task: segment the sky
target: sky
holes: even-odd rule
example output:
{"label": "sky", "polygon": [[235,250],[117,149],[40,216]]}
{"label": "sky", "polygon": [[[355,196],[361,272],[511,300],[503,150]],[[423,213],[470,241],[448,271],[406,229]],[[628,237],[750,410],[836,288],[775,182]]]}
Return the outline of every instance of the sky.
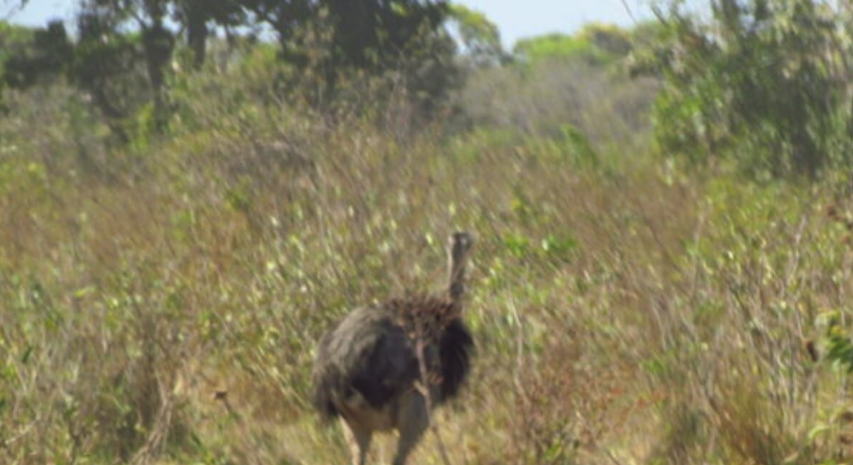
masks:
{"label": "sky", "polygon": [[[456,0],[460,3],[485,14],[499,26],[504,43],[510,46],[518,39],[553,32],[562,32],[571,33],[587,22],[597,22],[612,23],[629,27],[633,21],[626,8],[630,9],[634,17],[640,19],[649,17],[648,0],[617,0]],[[29,4],[23,11],[19,11],[8,17],[12,22],[28,25],[43,25],[48,19],[59,18],[68,18],[73,15],[75,0],[29,0]],[[0,18],[6,16],[9,9],[6,5],[15,0],[0,0]]]}

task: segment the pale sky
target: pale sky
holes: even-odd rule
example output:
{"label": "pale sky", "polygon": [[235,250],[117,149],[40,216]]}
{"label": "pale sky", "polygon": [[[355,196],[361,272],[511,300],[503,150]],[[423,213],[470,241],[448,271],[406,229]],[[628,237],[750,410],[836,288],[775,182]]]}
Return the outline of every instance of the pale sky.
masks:
{"label": "pale sky", "polygon": [[[457,0],[458,2],[478,11],[484,12],[489,18],[499,26],[504,42],[509,46],[520,38],[554,32],[571,32],[587,22],[598,22],[613,23],[624,26],[632,25],[632,21],[622,0]],[[46,20],[53,18],[70,18],[73,14],[76,0],[31,0],[25,9],[10,16],[12,22],[30,25],[43,25]],[[648,0],[624,0],[636,18],[649,18]],[[0,17],[5,17],[9,9],[6,5],[16,0],[0,0]]]}

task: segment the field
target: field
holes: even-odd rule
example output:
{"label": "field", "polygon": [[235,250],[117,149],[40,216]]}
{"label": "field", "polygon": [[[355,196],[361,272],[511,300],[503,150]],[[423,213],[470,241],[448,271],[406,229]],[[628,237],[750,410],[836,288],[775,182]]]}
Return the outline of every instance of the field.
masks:
{"label": "field", "polygon": [[[414,120],[405,102],[393,100],[370,112],[341,109],[333,115],[273,96],[270,64],[261,57],[246,65],[187,76],[175,84],[177,112],[165,137],[136,131],[128,144],[109,143],[108,128],[96,121],[77,92],[60,85],[6,94],[7,115],[0,122],[0,464],[328,464],[348,461],[339,425],[322,425],[308,403],[311,363],[319,336],[353,307],[418,290],[440,290],[444,279],[446,237],[454,230],[470,230],[476,237],[465,317],[479,346],[473,374],[461,397],[437,413],[438,430],[454,464],[848,464],[853,440],[853,407],[849,397],[851,272],[849,183],[844,172],[826,172],[816,179],[751,179],[727,163],[696,166],[654,148],[649,125],[655,82],[602,78],[604,70],[547,64],[510,99],[515,75],[479,74],[459,98],[477,117],[472,125]],[[414,464],[442,464],[436,439],[431,433],[415,453]],[[579,85],[571,112],[551,101],[554,87],[570,81]],[[374,454],[381,464],[391,461],[393,437],[381,440]]]}

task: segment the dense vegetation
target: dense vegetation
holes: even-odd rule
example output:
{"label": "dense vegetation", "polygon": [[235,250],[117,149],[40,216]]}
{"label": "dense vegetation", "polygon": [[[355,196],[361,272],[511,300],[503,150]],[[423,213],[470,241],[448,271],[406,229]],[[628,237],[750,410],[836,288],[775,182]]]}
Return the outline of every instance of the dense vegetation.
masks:
{"label": "dense vegetation", "polygon": [[[437,417],[444,445],[456,464],[847,464],[853,435],[851,313],[851,83],[848,65],[853,18],[845,3],[826,5],[803,0],[715,0],[698,15],[676,2],[659,11],[660,20],[627,30],[593,24],[573,34],[529,38],[504,51],[496,27],[478,12],[440,2],[362,2],[385,7],[357,48],[334,45],[355,31],[338,10],[361,2],[229,0],[199,11],[197,1],[85,1],[72,35],[59,22],[34,30],[0,23],[0,463],[252,463],[343,464],[347,458],[339,428],[320,424],[306,402],[312,355],[318,336],[351,307],[414,289],[437,288],[442,280],[444,237],[457,228],[477,235],[466,318],[477,337],[478,356],[470,386]],[[415,463],[442,463],[431,435],[415,456]]]}

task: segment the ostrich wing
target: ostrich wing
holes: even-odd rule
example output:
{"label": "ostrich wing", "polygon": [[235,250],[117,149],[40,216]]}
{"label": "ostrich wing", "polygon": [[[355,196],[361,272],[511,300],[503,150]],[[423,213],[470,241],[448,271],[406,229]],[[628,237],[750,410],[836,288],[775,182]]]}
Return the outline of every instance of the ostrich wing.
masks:
{"label": "ostrich wing", "polygon": [[[319,409],[329,415],[338,414],[331,400],[347,398],[357,391],[372,408],[381,408],[411,387],[420,376],[417,358],[409,338],[390,312],[381,307],[363,307],[352,312],[324,337],[320,344],[314,376],[314,402]],[[428,365],[434,366],[436,359],[435,348],[430,348],[426,354]]]}

